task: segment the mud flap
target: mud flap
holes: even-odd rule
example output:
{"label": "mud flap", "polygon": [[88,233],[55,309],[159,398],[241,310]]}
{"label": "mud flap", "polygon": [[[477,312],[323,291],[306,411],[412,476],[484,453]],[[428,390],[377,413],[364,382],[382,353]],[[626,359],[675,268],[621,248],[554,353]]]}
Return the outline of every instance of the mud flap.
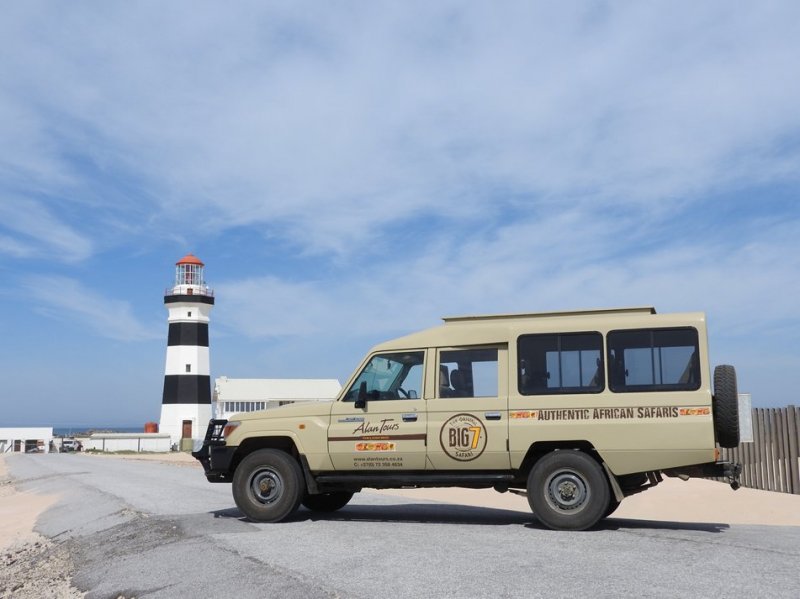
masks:
{"label": "mud flap", "polygon": [[606,473],[608,479],[610,484],[611,489],[617,502],[621,502],[625,497],[625,496],[617,480],[615,475],[609,469],[605,462],[603,462],[603,468]]}

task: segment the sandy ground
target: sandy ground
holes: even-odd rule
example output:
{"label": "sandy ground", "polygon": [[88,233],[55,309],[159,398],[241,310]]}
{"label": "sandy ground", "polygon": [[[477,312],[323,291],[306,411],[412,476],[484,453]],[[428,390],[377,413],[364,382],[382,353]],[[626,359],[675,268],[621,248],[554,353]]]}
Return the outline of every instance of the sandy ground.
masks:
{"label": "sandy ground", "polygon": [[90,453],[84,454],[101,459],[119,459],[140,461],[162,463],[185,467],[194,467],[201,468],[199,462],[188,453],[180,452],[172,452],[168,453],[139,453],[123,454],[101,453]]}
{"label": "sandy ground", "polygon": [[[734,492],[729,486],[718,482],[694,479],[685,482],[678,479],[667,479],[654,488],[637,495],[626,498],[611,517],[638,520],[749,525],[800,526],[800,495],[790,495],[742,488]],[[395,490],[372,491],[377,493],[475,506],[481,506],[529,512],[528,498],[508,493],[501,494],[493,490],[444,489],[401,489]]]}
{"label": "sandy ground", "polygon": [[14,489],[8,476],[4,458],[0,455],[0,553],[16,544],[27,542],[34,538],[33,527],[37,517],[41,513],[54,503],[57,497],[53,496],[44,496],[19,492]]}
{"label": "sandy ground", "polygon": [[[43,496],[16,490],[9,479],[3,456],[0,456],[0,597],[29,598],[49,597],[58,598],[72,598],[85,596],[70,584],[71,564],[67,550],[32,531],[38,516],[57,500],[57,496]],[[749,525],[800,526],[800,496],[747,489],[731,490],[727,484],[695,479],[684,482],[678,479],[667,479],[655,488],[626,499],[614,514],[614,518],[677,522],[696,522]],[[492,490],[441,489],[401,489],[369,492],[463,505],[480,506],[530,512],[526,498],[509,493],[500,494]],[[187,453],[131,454],[126,455],[94,454],[95,459],[123,459],[155,462],[200,469],[198,462]]]}
{"label": "sandy ground", "polygon": [[33,528],[39,515],[57,500],[58,496],[46,496],[18,491],[11,484],[3,456],[0,456],[0,598],[31,599],[47,598],[68,599],[83,597],[83,593],[72,587],[70,577],[72,566],[68,551],[63,547],[34,532]]}

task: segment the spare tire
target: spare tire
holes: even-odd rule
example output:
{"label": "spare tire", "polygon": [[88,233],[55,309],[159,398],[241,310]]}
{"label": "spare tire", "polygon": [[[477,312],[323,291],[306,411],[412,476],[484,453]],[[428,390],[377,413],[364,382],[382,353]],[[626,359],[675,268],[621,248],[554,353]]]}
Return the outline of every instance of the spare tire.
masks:
{"label": "spare tire", "polygon": [[712,403],[714,427],[718,444],[724,448],[733,448],[739,445],[740,436],[739,425],[737,380],[734,367],[730,365],[718,365],[714,371],[714,393]]}

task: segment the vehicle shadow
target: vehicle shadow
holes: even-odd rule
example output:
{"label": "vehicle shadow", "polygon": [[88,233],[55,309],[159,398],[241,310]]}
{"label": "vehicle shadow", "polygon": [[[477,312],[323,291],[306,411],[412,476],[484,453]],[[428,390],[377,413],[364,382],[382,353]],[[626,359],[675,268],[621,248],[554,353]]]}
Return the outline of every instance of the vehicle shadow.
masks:
{"label": "vehicle shadow", "polygon": [[[284,522],[289,523],[325,521],[336,522],[381,522],[404,523],[429,523],[492,526],[519,525],[538,530],[550,530],[532,515],[517,511],[485,507],[464,506],[451,504],[409,503],[400,504],[370,505],[351,504],[335,512],[327,513],[311,511],[301,507],[295,515]],[[639,530],[656,530],[693,531],[711,533],[721,533],[731,528],[729,524],[626,519],[620,518],[608,518],[600,522],[587,532]],[[237,507],[210,512],[216,518],[228,518],[251,523]]]}
{"label": "vehicle shadow", "polygon": [[730,529],[730,525],[726,523],[704,522],[683,522],[669,521],[641,520],[618,518],[609,518],[600,522],[595,529],[600,530],[663,530],[686,531],[695,531],[713,533],[720,533]]}
{"label": "vehicle shadow", "polygon": [[[526,525],[536,520],[533,515],[518,511],[447,504],[431,504],[400,503],[396,504],[374,505],[351,504],[337,511],[328,513],[311,511],[302,507],[295,514],[284,522],[288,523],[326,521],[336,522],[343,521],[410,523],[428,523],[472,525]],[[237,507],[211,512],[215,518],[234,518],[249,522]]]}

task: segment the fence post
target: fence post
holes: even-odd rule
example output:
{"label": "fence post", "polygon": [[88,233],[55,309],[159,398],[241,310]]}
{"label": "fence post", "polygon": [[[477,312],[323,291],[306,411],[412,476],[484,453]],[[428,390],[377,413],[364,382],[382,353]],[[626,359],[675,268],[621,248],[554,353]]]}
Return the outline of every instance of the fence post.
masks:
{"label": "fence post", "polygon": [[762,457],[763,453],[761,448],[762,440],[762,433],[760,425],[760,408],[753,408],[753,423],[754,441],[753,446],[754,452],[753,459],[754,481],[753,489],[764,489],[762,484],[763,480],[761,464],[762,466]]}
{"label": "fence post", "polygon": [[774,426],[773,411],[770,407],[764,411],[764,426],[767,454],[767,491],[775,491],[777,488],[775,474],[775,435],[773,431]]}
{"label": "fence post", "polygon": [[788,408],[784,408],[782,411],[782,432],[783,450],[785,466],[785,474],[787,485],[787,492],[800,494],[800,489],[794,486],[792,478],[792,472],[790,452],[789,448],[790,446],[789,437]]}
{"label": "fence post", "polygon": [[743,480],[742,485],[748,488],[752,488],[750,458],[750,454],[752,442],[739,444],[742,451]]}
{"label": "fence post", "polygon": [[781,470],[781,493],[792,493],[792,480],[788,470],[789,466],[789,451],[788,447],[789,441],[789,429],[786,428],[786,409],[779,408],[774,412],[778,422],[777,423],[778,433],[776,447],[778,454],[778,464]]}
{"label": "fence post", "polygon": [[759,418],[759,422],[761,437],[761,444],[760,442],[761,452],[762,488],[764,490],[770,490],[769,467],[770,460],[769,453],[769,444],[767,424],[768,422],[766,415],[769,409],[760,409]]}
{"label": "fence post", "polygon": [[800,468],[798,465],[798,460],[800,456],[798,456],[798,424],[796,410],[794,405],[787,406],[787,413],[789,448],[789,469],[791,477],[793,493],[800,494]]}
{"label": "fence post", "polygon": [[779,485],[777,490],[781,492],[785,492],[786,485],[785,478],[785,465],[782,457],[783,455],[783,440],[781,435],[782,431],[781,416],[781,409],[775,409],[775,442],[776,464],[776,476],[779,476]]}
{"label": "fence post", "polygon": [[762,417],[764,421],[764,474],[767,478],[767,484],[763,487],[768,491],[772,491],[772,486],[775,481],[773,479],[772,443],[772,437],[770,437],[769,426],[769,408],[764,409]]}

